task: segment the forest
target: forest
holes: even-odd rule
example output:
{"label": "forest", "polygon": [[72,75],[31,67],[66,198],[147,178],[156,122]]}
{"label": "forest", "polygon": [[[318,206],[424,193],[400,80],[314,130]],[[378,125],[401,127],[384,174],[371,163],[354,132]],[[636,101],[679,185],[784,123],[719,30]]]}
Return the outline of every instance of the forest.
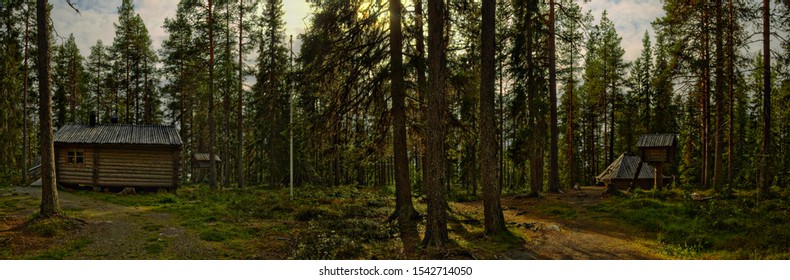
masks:
{"label": "forest", "polygon": [[[625,14],[585,12],[583,6],[599,0],[311,0],[303,34],[287,36],[283,0],[179,0],[174,17],[164,19],[165,38],[156,49],[150,29],[131,0],[118,3],[112,42],[96,41],[84,57],[73,34],[61,34],[51,19],[49,1],[0,1],[0,259],[790,259],[790,10],[789,0],[661,0],[664,15],[647,21],[639,57],[628,62],[615,19]],[[83,184],[67,186],[60,182],[56,137],[67,126],[92,122],[103,124],[174,127],[181,145],[172,168],[178,190],[167,191],[137,188],[135,194],[96,191]],[[599,179],[624,158],[642,154],[641,136],[672,135],[672,156],[663,162],[639,163],[622,188]],[[663,184],[636,186],[643,168]],[[89,8],[69,0],[57,0],[73,14]],[[96,235],[128,233],[121,243]],[[196,155],[206,154],[207,168],[195,168]]]}

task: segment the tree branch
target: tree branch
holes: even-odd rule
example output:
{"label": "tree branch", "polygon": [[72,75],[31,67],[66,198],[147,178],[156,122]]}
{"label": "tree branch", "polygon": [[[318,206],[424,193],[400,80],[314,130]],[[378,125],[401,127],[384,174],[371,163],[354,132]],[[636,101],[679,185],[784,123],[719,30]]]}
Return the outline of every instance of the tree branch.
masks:
{"label": "tree branch", "polygon": [[80,11],[76,8],[74,3],[72,3],[72,0],[68,0],[66,1],[69,6],[75,11],[76,11],[77,14],[81,15]]}

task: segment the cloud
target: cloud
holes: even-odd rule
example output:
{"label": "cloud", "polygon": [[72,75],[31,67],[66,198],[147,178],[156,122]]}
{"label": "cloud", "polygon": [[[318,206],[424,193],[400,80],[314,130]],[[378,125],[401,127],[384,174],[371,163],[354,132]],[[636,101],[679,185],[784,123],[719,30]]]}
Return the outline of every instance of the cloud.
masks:
{"label": "cloud", "polygon": [[[113,22],[117,20],[117,7],[121,1],[110,1],[84,0],[79,2],[75,1],[75,7],[81,12],[79,14],[69,7],[65,1],[51,1],[53,8],[51,15],[54,27],[58,35],[64,38],[68,38],[69,34],[74,34],[75,39],[78,46],[84,56],[88,56],[90,47],[95,44],[97,40],[101,39],[105,45],[111,44],[114,34]],[[62,43],[61,39],[56,42]]]}
{"label": "cloud", "polygon": [[581,4],[583,11],[591,11],[596,19],[595,23],[599,22],[601,14],[604,10],[608,10],[608,16],[613,22],[618,33],[622,38],[622,46],[625,51],[624,59],[627,61],[632,61],[639,57],[642,50],[642,45],[641,41],[645,31],[648,31],[651,37],[651,43],[655,43],[655,34],[650,23],[657,18],[665,15],[661,2],[652,0],[634,0],[630,1],[614,0],[607,0],[605,1],[593,1]]}
{"label": "cloud", "polygon": [[[115,34],[114,24],[118,19],[117,9],[121,4],[122,0],[74,0],[75,5],[80,11],[79,15],[67,5],[65,0],[51,1],[53,8],[51,16],[56,30],[61,37],[68,38],[69,34],[74,34],[78,46],[84,56],[88,56],[91,46],[95,45],[97,40],[102,40],[105,45],[111,45]],[[140,14],[148,29],[151,36],[154,48],[158,50],[168,35],[163,28],[165,18],[174,18],[179,0],[134,0],[135,12]],[[286,0],[283,5],[286,13],[285,19],[287,26],[286,33],[295,37],[294,47],[297,51],[301,45],[296,36],[304,32],[310,10],[309,5],[306,1]]]}

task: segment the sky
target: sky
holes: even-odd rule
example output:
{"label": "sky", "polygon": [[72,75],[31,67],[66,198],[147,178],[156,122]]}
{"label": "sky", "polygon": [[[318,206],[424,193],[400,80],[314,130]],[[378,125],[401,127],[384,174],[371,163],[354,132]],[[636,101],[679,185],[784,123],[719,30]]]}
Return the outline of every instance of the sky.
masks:
{"label": "sky", "polygon": [[[113,23],[117,22],[117,9],[122,0],[73,0],[76,6],[82,14],[78,14],[68,7],[65,0],[50,0],[54,7],[51,15],[56,31],[60,37],[66,38],[73,33],[82,54],[87,57],[91,46],[95,45],[97,40],[102,40],[105,45],[111,45],[115,32]],[[650,23],[656,18],[664,15],[660,1],[654,0],[594,0],[581,4],[584,11],[590,10],[596,18],[597,23],[603,10],[608,10],[609,18],[614,22],[619,35],[623,38],[622,45],[625,51],[625,61],[631,61],[639,57],[642,47],[641,40],[646,30],[650,31],[651,39],[654,35]],[[174,18],[178,0],[134,0],[135,11],[141,15],[152,37],[154,48],[158,50],[162,42],[167,38],[167,34],[162,27],[165,18]],[[310,12],[309,5],[303,0],[284,0],[286,27],[286,37],[292,34],[295,38],[304,31]],[[299,46],[299,42],[294,42],[296,50]]]}

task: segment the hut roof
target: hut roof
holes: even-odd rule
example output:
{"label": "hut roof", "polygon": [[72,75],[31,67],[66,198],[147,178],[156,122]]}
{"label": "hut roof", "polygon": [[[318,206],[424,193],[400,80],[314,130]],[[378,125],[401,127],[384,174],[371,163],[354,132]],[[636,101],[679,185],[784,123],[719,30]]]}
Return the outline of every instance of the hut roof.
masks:
{"label": "hut roof", "polygon": [[153,125],[131,125],[109,124],[99,124],[94,126],[70,124],[62,127],[54,133],[54,143],[81,144],[131,144],[154,145],[182,145],[182,141],[177,131],[173,126]]}
{"label": "hut roof", "polygon": [[[210,157],[209,153],[195,153],[194,155],[193,153],[193,158],[195,161],[199,161],[208,162]],[[222,162],[218,155],[215,154],[214,157],[214,161],[217,162]]]}
{"label": "hut roof", "polygon": [[676,134],[645,134],[641,135],[637,143],[637,147],[641,148],[644,147],[672,147],[676,145]]}
{"label": "hut roof", "polygon": [[[617,179],[631,180],[634,179],[634,175],[638,166],[641,161],[640,157],[629,153],[624,153],[611,164],[599,175],[595,177],[598,181],[607,181]],[[647,163],[643,163],[638,179],[650,179],[654,178],[654,168]]]}

